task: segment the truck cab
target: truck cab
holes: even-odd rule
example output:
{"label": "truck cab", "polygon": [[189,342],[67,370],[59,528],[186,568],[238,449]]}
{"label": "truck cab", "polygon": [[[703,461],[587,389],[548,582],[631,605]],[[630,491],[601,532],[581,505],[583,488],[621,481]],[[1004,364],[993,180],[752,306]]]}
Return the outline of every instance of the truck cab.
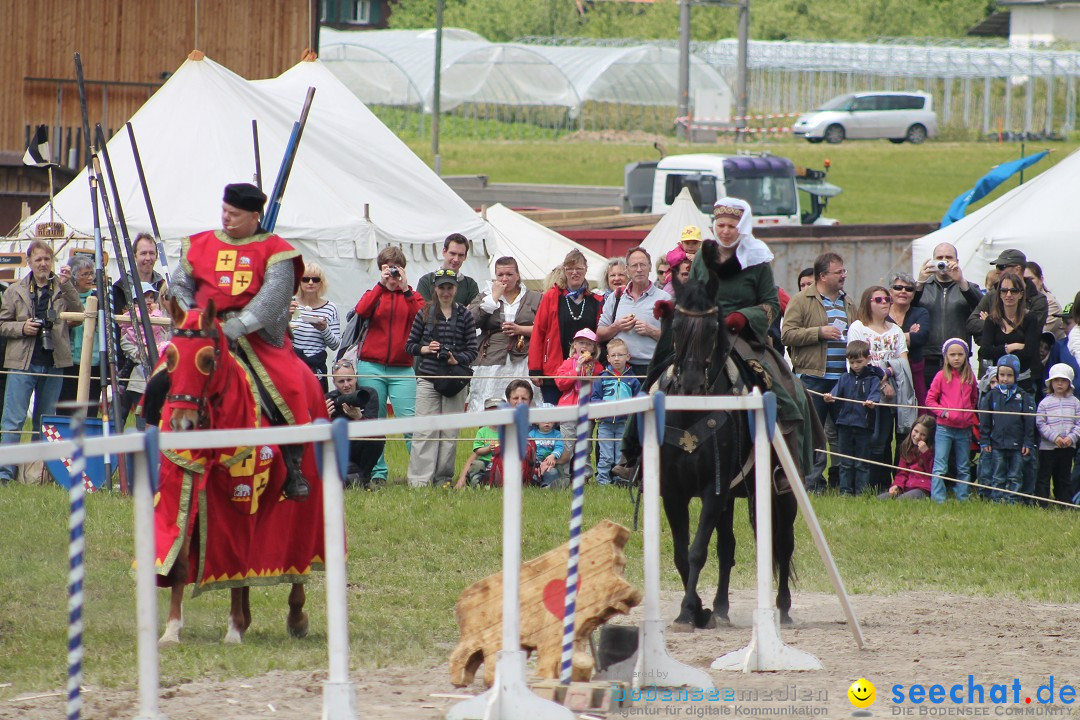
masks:
{"label": "truck cab", "polygon": [[[685,186],[703,212],[711,216],[713,204],[719,197],[729,196],[745,199],[751,206],[756,226],[812,224],[818,222],[828,198],[840,192],[839,188],[824,182],[824,172],[797,169],[789,159],[766,154],[730,155],[700,153],[667,156],[657,162],[631,163],[625,167],[625,212],[665,213]],[[813,209],[804,214],[799,199],[800,188],[810,193]],[[813,176],[813,183],[805,183],[809,175]]]}

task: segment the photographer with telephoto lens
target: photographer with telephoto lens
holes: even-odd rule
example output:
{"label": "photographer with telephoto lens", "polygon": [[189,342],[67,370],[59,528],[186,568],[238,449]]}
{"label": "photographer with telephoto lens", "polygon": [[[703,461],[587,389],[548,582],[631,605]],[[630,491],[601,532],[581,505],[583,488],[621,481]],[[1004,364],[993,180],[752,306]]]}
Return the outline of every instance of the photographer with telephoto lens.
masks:
{"label": "photographer with telephoto lens", "polygon": [[[42,414],[54,414],[63,381],[63,369],[72,365],[71,347],[67,323],[57,318],[60,312],[82,312],[83,308],[68,266],[62,266],[58,274],[53,272],[54,254],[50,244],[37,238],[29,244],[27,255],[31,272],[4,292],[0,318],[0,332],[7,340],[4,367],[11,371],[5,389],[3,414],[0,423],[0,444],[18,444],[28,411],[31,394],[35,396],[32,431],[40,432]],[[5,483],[15,478],[16,466],[2,466],[0,470],[0,483]]]}
{"label": "photographer with telephoto lens", "polygon": [[[342,359],[332,365],[333,388],[325,395],[327,412],[332,420],[343,417],[351,421],[379,418],[379,403],[377,390],[357,384],[356,369],[350,360]],[[385,479],[371,479],[372,470],[384,451],[385,438],[380,437],[349,440],[349,461],[346,477],[346,487],[374,488],[384,484]]]}

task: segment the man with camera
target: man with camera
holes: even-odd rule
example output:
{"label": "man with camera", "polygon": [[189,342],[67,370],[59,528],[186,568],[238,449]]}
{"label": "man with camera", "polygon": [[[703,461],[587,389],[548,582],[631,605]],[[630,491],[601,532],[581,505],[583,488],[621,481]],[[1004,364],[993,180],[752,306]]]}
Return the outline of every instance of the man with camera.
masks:
{"label": "man with camera", "polygon": [[945,341],[951,338],[962,338],[970,348],[972,338],[965,326],[968,316],[978,305],[982,297],[979,287],[965,278],[958,263],[956,248],[948,243],[942,243],[934,248],[933,257],[925,261],[916,280],[916,290],[911,304],[927,309],[930,317],[930,335],[924,347],[925,370],[924,375],[927,388],[944,364],[940,349]]}
{"label": "man with camera", "polygon": [[[71,345],[66,322],[57,319],[60,312],[83,312],[83,306],[71,277],[70,267],[62,266],[57,274],[53,272],[54,252],[45,240],[35,239],[29,245],[27,255],[31,272],[4,292],[0,317],[0,334],[7,339],[4,367],[11,371],[5,388],[3,413],[0,422],[0,444],[18,444],[27,414],[31,395],[35,395],[32,430],[39,433],[42,414],[54,414],[63,381],[63,369],[72,365]],[[15,478],[16,467],[12,465],[0,467],[0,483],[6,483]]]}
{"label": "man with camera", "polygon": [[[343,358],[332,365],[333,389],[326,394],[326,409],[332,420],[343,417],[351,421],[367,419],[377,419],[379,415],[378,394],[374,389],[357,385],[355,365],[349,360]],[[372,471],[384,449],[385,442],[383,438],[367,438],[359,440],[351,440],[349,444],[349,465],[346,477],[346,487],[372,487],[382,483],[386,480],[371,480]]]}

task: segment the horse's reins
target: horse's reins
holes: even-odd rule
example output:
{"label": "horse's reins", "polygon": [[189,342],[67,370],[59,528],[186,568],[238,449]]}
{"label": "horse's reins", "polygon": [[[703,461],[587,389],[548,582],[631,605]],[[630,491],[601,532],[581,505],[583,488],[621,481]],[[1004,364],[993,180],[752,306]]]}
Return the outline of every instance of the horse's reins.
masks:
{"label": "horse's reins", "polygon": [[[716,351],[719,334],[719,328],[712,341],[712,345],[708,350],[705,356],[705,387],[706,391],[711,387],[716,378],[710,376],[710,370],[713,366],[713,360]],[[675,312],[690,318],[703,318],[718,315],[718,307],[712,307],[703,311],[690,310],[679,305],[675,305]],[[680,373],[678,360],[685,356],[685,349],[681,354],[676,347],[676,360],[673,364],[673,378],[678,381]]]}
{"label": "horse's reins", "polygon": [[173,331],[173,337],[188,339],[211,339],[214,350],[214,362],[205,380],[201,396],[196,396],[185,394],[166,394],[166,400],[170,402],[184,402],[193,404],[197,407],[199,427],[207,426],[209,419],[207,394],[210,383],[219,365],[220,353],[218,342],[219,335],[215,326],[205,330],[185,329],[181,328]]}

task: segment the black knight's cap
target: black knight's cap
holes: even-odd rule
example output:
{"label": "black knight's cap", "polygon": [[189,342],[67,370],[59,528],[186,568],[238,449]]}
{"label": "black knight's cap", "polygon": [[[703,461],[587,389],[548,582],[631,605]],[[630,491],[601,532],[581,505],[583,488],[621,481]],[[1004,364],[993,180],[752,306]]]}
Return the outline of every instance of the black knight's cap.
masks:
{"label": "black knight's cap", "polygon": [[262,212],[267,198],[265,194],[255,185],[248,183],[236,183],[225,186],[223,201],[228,204],[240,209],[252,212]]}

